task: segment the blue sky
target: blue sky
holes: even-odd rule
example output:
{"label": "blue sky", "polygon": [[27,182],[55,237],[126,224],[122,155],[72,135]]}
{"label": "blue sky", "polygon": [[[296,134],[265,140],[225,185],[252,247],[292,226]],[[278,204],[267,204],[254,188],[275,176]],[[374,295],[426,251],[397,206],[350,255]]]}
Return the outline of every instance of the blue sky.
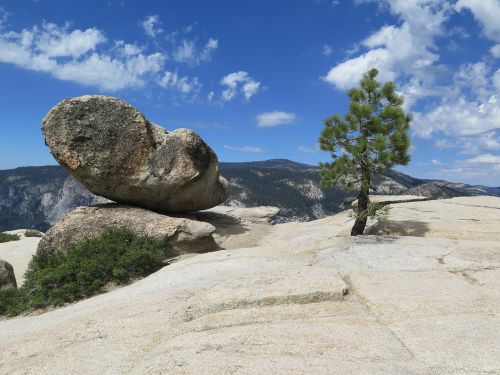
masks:
{"label": "blue sky", "polygon": [[197,131],[217,153],[220,161],[244,161],[284,158],[312,164],[328,160],[328,154],[317,149],[317,139],[326,117],[334,113],[344,114],[347,108],[346,91],[357,83],[362,73],[373,67],[379,68],[381,80],[395,80],[406,99],[406,108],[415,118],[411,126],[412,160],[409,166],[398,169],[412,176],[500,186],[500,0],[339,0],[246,0],[94,1],[40,0],[36,1],[0,0],[0,170],[28,165],[56,164],[43,142],[39,124],[50,108],[64,98],[89,94],[103,94],[118,97],[136,106],[148,119],[169,129],[187,127]]}

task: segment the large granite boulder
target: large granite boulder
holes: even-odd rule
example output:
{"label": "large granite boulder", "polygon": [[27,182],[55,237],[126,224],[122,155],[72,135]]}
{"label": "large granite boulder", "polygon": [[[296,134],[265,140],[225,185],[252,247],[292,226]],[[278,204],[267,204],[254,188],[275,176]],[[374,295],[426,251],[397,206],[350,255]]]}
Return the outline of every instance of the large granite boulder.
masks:
{"label": "large granite boulder", "polygon": [[178,129],[169,133],[165,129],[150,122],[134,107],[118,99],[104,96],[84,96],[64,100],[51,109],[42,122],[42,130],[45,136],[45,142],[56,159],[71,175],[93,193],[117,202],[128,203],[157,211],[176,212],[187,212],[210,208],[223,202],[227,196],[227,181],[220,177],[217,156],[209,146],[194,132],[187,129]]}
{"label": "large granite boulder", "polygon": [[217,246],[212,235],[215,231],[215,227],[208,223],[187,218],[167,216],[137,207],[111,203],[101,205],[82,207],[77,208],[68,214],[48,231],[40,241],[37,248],[37,253],[52,253],[56,251],[64,251],[69,245],[77,243],[87,238],[97,236],[112,228],[126,228],[140,236],[148,236],[158,239],[169,238],[169,246],[166,250],[166,256],[175,256],[190,253],[200,253],[215,250]]}
{"label": "large granite boulder", "polygon": [[17,285],[15,276],[13,268],[11,264],[3,260],[0,260],[0,289],[4,289],[17,288]]}

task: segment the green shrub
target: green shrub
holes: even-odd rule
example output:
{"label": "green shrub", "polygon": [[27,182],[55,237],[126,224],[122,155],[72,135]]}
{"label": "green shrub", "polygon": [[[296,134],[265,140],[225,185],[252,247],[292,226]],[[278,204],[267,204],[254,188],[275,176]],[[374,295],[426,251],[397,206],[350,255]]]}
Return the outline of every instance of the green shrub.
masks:
{"label": "green shrub", "polygon": [[20,235],[16,234],[0,233],[0,243],[2,243],[6,242],[19,240],[19,236]]}
{"label": "green shrub", "polygon": [[59,252],[52,254],[35,254],[29,268],[25,275],[25,281],[22,287],[16,290],[0,290],[0,314],[16,315],[24,311],[50,306],[56,306],[75,301],[98,293],[106,284],[111,283],[123,284],[135,278],[146,276],[164,266],[165,256],[166,240],[158,240],[134,235],[129,229],[112,229],[97,237],[88,239],[78,244],[70,246],[65,252]]}
{"label": "green shrub", "polygon": [[39,231],[35,230],[28,230],[24,232],[25,237],[43,237],[43,233]]}

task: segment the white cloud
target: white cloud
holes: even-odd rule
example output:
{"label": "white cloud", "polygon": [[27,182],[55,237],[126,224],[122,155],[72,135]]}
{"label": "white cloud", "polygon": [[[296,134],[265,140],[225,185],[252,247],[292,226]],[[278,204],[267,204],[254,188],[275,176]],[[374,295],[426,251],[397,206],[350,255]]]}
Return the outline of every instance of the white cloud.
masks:
{"label": "white cloud", "polygon": [[271,112],[267,112],[259,114],[256,118],[258,127],[276,127],[281,125],[288,124],[295,122],[296,118],[296,114],[295,113],[279,111],[275,111]]}
{"label": "white cloud", "polygon": [[247,72],[243,71],[239,71],[237,72],[231,73],[222,78],[221,82],[219,83],[227,88],[222,91],[222,100],[229,101],[235,98],[239,93],[243,94],[247,101],[253,96],[259,92],[260,86],[260,82],[253,79],[249,76]]}
{"label": "white cloud", "polygon": [[361,42],[362,46],[368,49],[365,53],[332,67],[323,80],[343,90],[349,89],[357,84],[362,74],[371,68],[377,68],[380,72],[380,80],[392,80],[402,77],[410,76],[421,82],[429,82],[434,78],[436,69],[435,65],[439,59],[439,55],[435,51],[434,39],[444,33],[443,24],[447,19],[449,12],[449,5],[443,0],[385,0],[391,12],[402,20],[400,25],[388,25],[384,26]]}
{"label": "white cloud", "polygon": [[490,49],[490,53],[496,58],[500,58],[500,44],[497,44]]}
{"label": "white cloud", "polygon": [[474,16],[474,18],[480,22],[483,28],[483,32],[486,37],[497,42],[500,42],[500,2],[497,0],[460,0],[455,4],[455,8],[458,12],[468,8]]}
{"label": "white cloud", "polygon": [[255,81],[250,79],[250,80],[244,83],[242,88],[244,96],[247,101],[260,90],[260,82]]}
{"label": "white cloud", "polygon": [[166,71],[157,83],[164,88],[169,88],[174,90],[185,96],[189,94],[196,96],[201,89],[201,85],[199,81],[198,77],[190,78],[183,76],[184,77],[179,76],[177,72]]}
{"label": "white cloud", "polygon": [[436,159],[432,159],[431,162],[431,164],[436,165],[442,165],[441,161],[440,161]]}
{"label": "white cloud", "polygon": [[466,163],[475,164],[496,164],[500,165],[500,155],[484,154],[475,157],[467,160],[465,161]]}
{"label": "white cloud", "polygon": [[204,47],[199,49],[194,41],[184,39],[176,49],[173,54],[173,57],[176,62],[185,63],[195,66],[200,64],[201,62],[205,62],[210,61],[213,53],[218,47],[218,40],[216,39],[210,38],[206,43]]}
{"label": "white cloud", "polygon": [[154,38],[163,32],[163,30],[161,27],[161,23],[160,19],[158,15],[151,15],[147,17],[146,17],[144,21],[142,22],[142,26],[145,32],[149,37]]}
{"label": "white cloud", "polygon": [[[468,36],[464,30],[456,28],[446,30],[447,21],[456,10],[470,9],[474,15],[484,25],[484,34],[491,39],[497,40],[500,27],[500,1],[460,0],[454,5],[446,0],[358,0],[357,3],[374,2],[380,5],[379,11],[389,11],[398,18],[399,22],[393,25],[385,25],[359,43],[366,51],[331,68],[323,79],[339,89],[345,90],[357,85],[362,74],[372,67],[378,68],[380,72],[379,80],[396,80],[399,84],[399,89],[405,98],[405,109],[413,112],[415,118],[410,128],[417,137],[429,138],[436,134],[450,138],[453,145],[465,152],[479,153],[494,149],[497,143],[494,139],[500,128],[500,70],[493,71],[491,61],[486,58],[484,60],[462,65],[456,74],[450,75],[451,70],[440,62],[439,50],[435,41],[439,38],[453,34],[457,34],[464,38]],[[500,44],[491,49],[492,55],[500,57]],[[440,147],[448,147],[442,143]]]}
{"label": "white cloud", "polygon": [[380,79],[389,80],[394,79],[394,73],[389,69],[390,56],[389,52],[383,49],[377,49],[368,52],[358,57],[346,61],[332,68],[323,79],[327,82],[332,84],[343,90],[347,90],[355,86],[361,77],[362,74],[371,68],[376,67],[381,71]]}
{"label": "white cloud", "polygon": [[250,153],[261,153],[265,151],[260,147],[250,146],[233,147],[235,146],[224,145],[224,148],[228,150],[241,152]]}
{"label": "white cloud", "polygon": [[441,104],[430,111],[421,113],[415,111],[412,127],[416,134],[421,137],[426,138],[430,137],[434,133],[439,131],[456,136],[467,136],[478,135],[486,132],[500,129],[500,108],[496,102],[496,98],[492,97],[490,101],[485,103],[481,103],[476,101],[470,101],[464,97],[459,97],[456,99],[446,99]]}
{"label": "white cloud", "polygon": [[479,154],[485,152],[490,152],[500,150],[500,132],[493,131],[474,136],[462,137],[458,139],[457,144],[459,144],[461,148],[461,152],[465,154]]}
{"label": "white cloud", "polygon": [[50,23],[44,23],[42,29],[39,33],[35,26],[33,35],[38,39],[35,41],[37,50],[49,57],[79,57],[90,51],[95,50],[95,48],[106,40],[102,32],[94,28],[87,29],[83,31],[77,29],[72,31],[68,31],[68,26],[61,28],[54,24]]}
{"label": "white cloud", "polygon": [[36,26],[17,32],[11,31],[0,33],[0,62],[14,64],[22,68],[50,74],[58,79],[76,82],[83,85],[96,86],[104,90],[114,91],[130,87],[142,87],[148,81],[150,76],[159,72],[162,68],[165,58],[161,53],[144,54],[137,51],[123,43],[123,48],[113,48],[104,52],[97,51],[106,40],[102,32],[94,28],[83,30],[76,29],[70,30],[68,24],[62,27],[49,23],[45,23],[40,27]]}
{"label": "white cloud", "polygon": [[217,39],[210,38],[205,45],[204,49],[202,51],[200,56],[201,60],[205,61],[209,61],[211,58],[212,53],[217,49],[219,44]]}
{"label": "white cloud", "polygon": [[120,54],[124,56],[132,56],[140,54],[143,50],[141,47],[135,44],[131,44],[127,43],[122,40],[120,40],[115,42],[115,47]]}
{"label": "white cloud", "polygon": [[426,138],[430,137],[433,133],[440,132],[456,137],[463,144],[465,137],[474,136],[478,148],[483,141],[485,147],[493,142],[484,135],[500,130],[500,106],[499,102],[500,86],[500,69],[493,73],[489,67],[482,62],[471,64],[463,64],[455,75],[452,85],[455,89],[454,95],[445,96],[438,104],[431,109],[423,112],[414,112],[415,121],[411,124],[413,131],[419,136]]}
{"label": "white cloud", "polygon": [[191,61],[195,59],[195,47],[196,49],[194,42],[185,40],[183,40],[177,49],[173,54],[174,59],[178,62],[186,62]]}

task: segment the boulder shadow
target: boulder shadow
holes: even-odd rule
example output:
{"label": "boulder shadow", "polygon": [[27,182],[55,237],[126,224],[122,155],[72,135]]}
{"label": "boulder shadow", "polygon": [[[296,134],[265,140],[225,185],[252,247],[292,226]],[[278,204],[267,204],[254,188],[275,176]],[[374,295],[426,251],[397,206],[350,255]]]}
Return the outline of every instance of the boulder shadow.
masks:
{"label": "boulder shadow", "polygon": [[250,230],[246,225],[242,223],[241,219],[227,214],[215,212],[205,211],[199,211],[190,214],[184,217],[193,218],[193,216],[196,220],[206,222],[212,225],[216,228],[216,233],[222,236],[233,235],[237,235],[242,234]]}
{"label": "boulder shadow", "polygon": [[427,232],[429,232],[429,223],[415,220],[402,220],[400,221],[388,220],[378,222],[370,226],[365,232],[365,234],[374,235],[392,235],[405,236],[424,237]]}

